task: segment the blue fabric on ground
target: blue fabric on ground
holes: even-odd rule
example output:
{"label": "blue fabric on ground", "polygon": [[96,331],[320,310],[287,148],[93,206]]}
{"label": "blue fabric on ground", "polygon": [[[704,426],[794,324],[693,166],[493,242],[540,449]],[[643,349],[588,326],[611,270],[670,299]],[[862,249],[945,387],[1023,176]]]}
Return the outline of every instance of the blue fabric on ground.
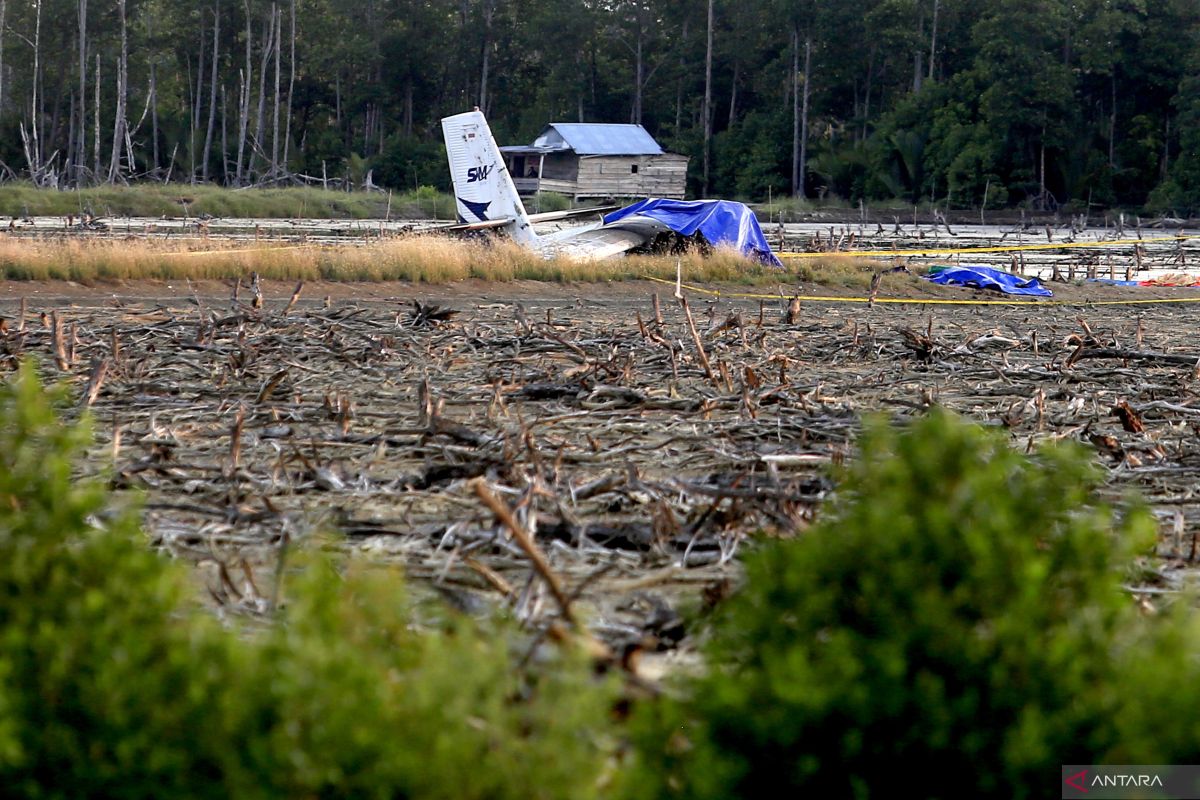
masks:
{"label": "blue fabric on ground", "polygon": [[1026,278],[983,266],[960,266],[933,267],[925,279],[941,285],[956,285],[974,288],[996,290],[1006,294],[1049,297],[1053,296],[1052,291],[1044,287],[1034,278]]}
{"label": "blue fabric on ground", "polygon": [[745,205],[736,201],[714,200],[687,201],[656,198],[648,198],[604,216],[605,225],[633,215],[640,215],[657,220],[681,235],[690,236],[698,232],[713,246],[732,246],[744,254],[766,265],[782,268],[782,263],[773,253],[753,212]]}

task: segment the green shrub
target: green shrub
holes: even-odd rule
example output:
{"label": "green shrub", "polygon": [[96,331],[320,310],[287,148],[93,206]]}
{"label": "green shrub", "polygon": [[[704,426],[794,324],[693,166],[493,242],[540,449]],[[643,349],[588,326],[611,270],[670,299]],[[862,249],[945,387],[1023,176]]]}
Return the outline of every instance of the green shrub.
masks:
{"label": "green shrub", "polygon": [[40,797],[589,797],[600,792],[599,775],[613,744],[607,712],[613,697],[606,684],[596,682],[584,660],[567,654],[531,675],[514,669],[514,628],[421,612],[422,627],[395,571],[307,556],[287,577],[283,617],[263,632],[220,627],[209,613],[194,607],[184,572],[145,547],[133,509],[118,510],[101,483],[77,480],[72,466],[89,440],[86,424],[65,425],[53,409],[63,393],[45,393],[27,365],[0,388],[0,782],[8,796]]}
{"label": "green shrub", "polygon": [[529,213],[544,213],[564,211],[569,209],[574,205],[571,197],[561,193],[546,191],[542,191],[526,199],[525,204]]}
{"label": "green shrub", "polygon": [[1173,612],[1146,622],[1120,587],[1132,556],[1154,538],[1150,517],[1137,509],[1119,520],[1091,494],[1097,475],[1088,458],[1072,447],[1047,448],[1031,460],[1009,449],[1003,437],[937,412],[901,431],[880,423],[867,426],[860,458],[844,478],[832,513],[801,539],[766,545],[749,560],[745,589],[719,614],[708,650],[708,673],[689,684],[681,698],[645,708],[639,736],[645,753],[631,782],[636,796],[753,797],[800,792],[816,797],[887,797],[905,791],[923,797],[1053,797],[1063,763],[1180,763],[1200,747],[1195,627]]}
{"label": "green shrub", "polygon": [[345,218],[354,219],[383,218],[387,212],[387,194],[378,192],[346,192],[307,187],[252,189],[231,189],[208,184],[178,184],[142,183],[128,186],[109,185],[73,190],[42,189],[25,182],[11,182],[0,185],[0,216],[34,215],[65,216],[69,214],[77,216],[86,211],[105,217],[140,216],[195,217],[206,213],[219,218]]}

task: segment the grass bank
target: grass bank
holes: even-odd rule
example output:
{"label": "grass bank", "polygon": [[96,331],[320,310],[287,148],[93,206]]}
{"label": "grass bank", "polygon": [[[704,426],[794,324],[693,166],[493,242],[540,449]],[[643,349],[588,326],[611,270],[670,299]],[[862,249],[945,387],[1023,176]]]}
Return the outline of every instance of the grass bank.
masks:
{"label": "grass bank", "polygon": [[309,187],[262,189],[232,189],[209,185],[168,184],[146,183],[133,186],[104,186],[62,191],[38,188],[28,183],[17,182],[0,185],[0,216],[61,216],[89,213],[103,217],[137,216],[170,217],[209,215],[224,218],[326,218],[355,219],[380,218],[418,218],[453,219],[455,214],[452,197],[428,187],[390,195],[377,192],[341,192]]}
{"label": "grass bank", "polygon": [[[596,261],[544,258],[508,241],[476,242],[433,236],[393,239],[364,246],[240,246],[230,243],[168,243],[139,240],[0,239],[0,280],[70,280],[83,283],[146,279],[230,279],[256,272],[265,279],[363,282],[401,280],[425,283],[448,283],[473,278],[492,281],[533,280],[557,282],[574,281],[618,281],[652,277],[674,279],[678,259],[674,256],[642,256]],[[841,258],[807,260],[784,273],[757,265],[732,252],[718,252],[710,256],[684,255],[681,262],[685,279],[754,285],[796,280],[856,288],[868,286],[878,264],[864,260]]]}

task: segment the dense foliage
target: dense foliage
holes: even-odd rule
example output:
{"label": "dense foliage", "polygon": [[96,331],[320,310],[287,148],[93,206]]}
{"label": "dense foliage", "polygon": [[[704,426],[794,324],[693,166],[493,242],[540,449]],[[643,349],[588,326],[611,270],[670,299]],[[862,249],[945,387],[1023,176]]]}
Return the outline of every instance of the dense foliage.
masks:
{"label": "dense foliage", "polygon": [[0,386],[0,778],[9,796],[37,797],[759,797],[791,789],[821,797],[922,796],[1037,797],[1054,793],[1060,763],[1185,763],[1200,743],[1199,638],[1187,604],[1146,617],[1121,588],[1136,555],[1154,536],[1148,515],[1136,509],[1119,518],[1093,498],[1094,471],[1087,456],[1069,448],[1047,449],[1032,460],[1009,449],[1002,437],[938,412],[902,431],[877,423],[863,437],[862,456],[842,480],[833,514],[798,540],[765,545],[750,561],[745,588],[717,612],[704,670],[659,699],[642,699],[632,731],[616,728],[614,688],[567,651],[519,669],[509,647],[520,637],[502,621],[480,625],[413,602],[393,570],[308,555],[288,566],[278,618],[247,629],[197,608],[183,572],[144,545],[133,509],[121,510],[100,483],[75,479],[74,463],[88,442],[87,425],[64,424],[55,409],[64,394],[45,393],[28,367]]}
{"label": "dense foliage", "polygon": [[180,571],[145,546],[133,511],[113,512],[102,484],[72,480],[72,464],[88,440],[86,425],[62,425],[30,369],[0,387],[0,780],[8,797],[353,797],[538,798],[595,796],[610,739],[608,713],[612,695],[581,659],[554,660],[536,675],[518,672],[508,651],[512,631],[505,625],[480,628],[456,618],[419,631],[414,625],[414,608],[396,571],[313,558],[291,570],[279,623],[255,634],[222,627],[190,599],[194,591]]}
{"label": "dense foliage", "polygon": [[649,709],[644,763],[635,783],[647,796],[756,797],[779,793],[831,797],[1041,797],[1057,793],[1059,764],[1182,763],[1200,743],[1196,625],[1181,614],[1145,619],[1121,589],[1134,553],[1154,540],[1153,524],[1143,511],[1115,519],[1110,509],[1092,502],[1093,471],[1087,458],[1069,447],[1045,450],[1032,462],[1009,448],[1003,437],[938,413],[903,431],[877,424],[865,434],[862,457],[844,478],[834,514],[802,538],[765,547],[749,561],[746,589],[723,611],[708,651],[710,673],[686,687],[686,699]]}
{"label": "dense foliage", "polygon": [[691,155],[691,192],[759,199],[772,194],[835,195],[849,201],[899,198],[965,208],[1022,204],[1033,209],[1131,207],[1178,214],[1200,213],[1200,8],[1194,0],[740,0],[359,0],[242,0],[125,0],[103,5],[81,0],[0,3],[0,157],[11,175],[32,176],[39,184],[76,185],[146,176],[236,184],[277,183],[295,175],[405,188],[446,184],[437,118],[480,104],[503,142],[527,142],[549,121],[642,122],[670,148]]}

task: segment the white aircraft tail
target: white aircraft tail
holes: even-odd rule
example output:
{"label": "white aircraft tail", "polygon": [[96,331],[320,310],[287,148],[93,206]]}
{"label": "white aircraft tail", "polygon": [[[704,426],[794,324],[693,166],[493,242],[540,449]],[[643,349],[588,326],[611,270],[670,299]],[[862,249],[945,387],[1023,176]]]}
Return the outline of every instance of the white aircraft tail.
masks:
{"label": "white aircraft tail", "polygon": [[530,246],[535,246],[538,238],[532,230],[528,216],[507,169],[501,153],[481,111],[477,110],[441,119],[459,220],[466,223],[512,220],[505,227],[515,241]]}

